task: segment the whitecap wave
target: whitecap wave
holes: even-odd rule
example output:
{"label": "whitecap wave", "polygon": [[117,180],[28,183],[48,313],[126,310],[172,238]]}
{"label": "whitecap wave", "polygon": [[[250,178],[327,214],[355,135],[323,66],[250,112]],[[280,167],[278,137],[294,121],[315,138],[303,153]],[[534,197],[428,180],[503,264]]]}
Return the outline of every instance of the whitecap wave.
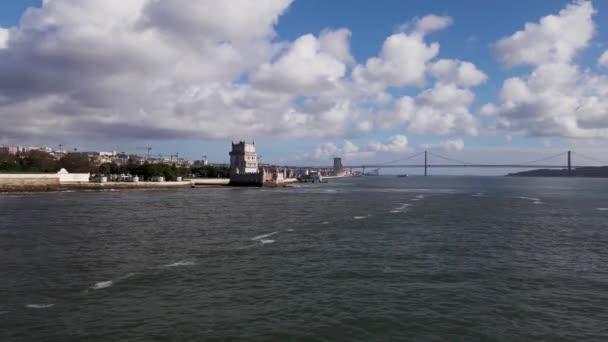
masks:
{"label": "whitecap wave", "polygon": [[330,223],[327,221],[325,221],[320,224],[324,225],[328,225]]}
{"label": "whitecap wave", "polygon": [[263,239],[259,241],[263,244],[270,244],[275,242],[275,240],[267,239]]}
{"label": "whitecap wave", "polygon": [[485,193],[483,192],[479,192],[472,195],[474,197],[484,197],[485,195]]}
{"label": "whitecap wave", "polygon": [[596,210],[601,211],[608,211],[608,208],[596,208]]}
{"label": "whitecap wave", "polygon": [[290,228],[285,230],[288,232],[292,232],[295,230]]}
{"label": "whitecap wave", "polygon": [[114,284],[114,282],[110,280],[111,281],[107,281],[99,282],[93,285],[91,288],[94,290],[102,289],[110,287]]}
{"label": "whitecap wave", "polygon": [[165,265],[162,266],[165,267],[175,267],[186,266],[190,266],[195,265],[195,262],[191,261],[179,261],[177,262]]}
{"label": "whitecap wave", "polygon": [[391,213],[400,213],[405,212],[410,205],[411,204],[403,203],[399,203],[400,205],[399,207],[395,208],[394,209],[389,211]]}
{"label": "whitecap wave", "polygon": [[521,196],[517,197],[515,198],[517,198],[525,200],[527,200],[535,202],[540,202],[541,200],[537,198]]}
{"label": "whitecap wave", "polygon": [[279,233],[280,232],[276,231],[271,233],[261,235],[251,238],[251,240],[256,241],[258,241],[274,235]]}
{"label": "whitecap wave", "polygon": [[365,219],[371,216],[369,215],[365,215],[367,216],[355,216],[352,218],[359,220],[361,219]]}
{"label": "whitecap wave", "polygon": [[8,314],[10,312],[8,311],[0,311],[0,315]]}
{"label": "whitecap wave", "polygon": [[32,309],[43,309],[50,308],[56,305],[54,304],[28,304],[24,307]]}

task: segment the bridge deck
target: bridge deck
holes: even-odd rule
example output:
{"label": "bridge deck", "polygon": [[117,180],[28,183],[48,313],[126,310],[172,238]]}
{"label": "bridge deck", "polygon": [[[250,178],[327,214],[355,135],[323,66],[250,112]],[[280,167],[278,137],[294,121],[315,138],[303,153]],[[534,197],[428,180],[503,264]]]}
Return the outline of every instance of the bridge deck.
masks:
{"label": "bridge deck", "polygon": [[[538,169],[567,169],[568,165],[536,165],[514,164],[441,164],[427,164],[426,168],[515,168]],[[373,164],[368,165],[362,165],[344,166],[345,169],[349,169],[376,168],[380,169],[389,168],[424,168],[425,164],[393,164],[389,165]],[[292,168],[296,169],[298,168],[321,169],[332,169],[334,166],[286,166],[286,168]],[[596,166],[578,166],[572,165],[573,169],[577,168],[598,167]]]}
{"label": "bridge deck", "polygon": [[[542,169],[566,169],[569,167],[566,165],[533,165],[511,164],[468,164],[464,165],[458,164],[427,164],[426,167],[431,168],[519,168]],[[394,165],[367,165],[349,166],[345,166],[345,168],[423,168],[426,166],[423,164],[398,164]],[[572,168],[582,168],[589,167],[591,166],[572,166]]]}

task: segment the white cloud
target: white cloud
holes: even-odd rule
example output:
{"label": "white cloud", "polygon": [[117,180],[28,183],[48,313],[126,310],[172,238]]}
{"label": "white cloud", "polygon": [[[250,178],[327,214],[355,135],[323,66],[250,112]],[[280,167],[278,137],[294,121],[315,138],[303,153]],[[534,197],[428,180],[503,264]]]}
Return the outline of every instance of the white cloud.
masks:
{"label": "white cloud", "polygon": [[420,145],[420,148],[428,150],[438,150],[448,152],[462,151],[464,148],[464,141],[461,139],[452,139],[450,140],[446,140],[438,143],[424,144]]}
{"label": "white cloud", "polygon": [[427,15],[415,21],[415,27],[417,32],[424,35],[430,33],[444,29],[451,25],[453,23],[453,19],[448,16]]}
{"label": "white cloud", "polygon": [[338,147],[333,143],[325,143],[318,145],[314,150],[313,155],[312,155],[315,160],[329,160],[334,157],[337,157],[340,151]]}
{"label": "white cloud", "polygon": [[587,73],[581,73],[576,65],[566,64],[548,64],[537,67],[527,78],[512,78],[505,81],[501,91],[500,128],[518,131],[537,136],[562,136],[576,138],[608,137],[608,101],[606,97],[608,93],[608,77],[595,75]]}
{"label": "white cloud", "polygon": [[539,23],[527,23],[524,29],[497,42],[494,48],[497,57],[504,63],[510,66],[522,64],[540,65],[546,63],[569,63],[580,49],[587,47],[593,35],[595,26],[593,22],[592,17],[595,12],[590,1],[576,1],[560,11],[558,15],[549,15],[541,18]]}
{"label": "white cloud", "polygon": [[388,138],[387,142],[371,141],[368,143],[368,147],[369,151],[376,152],[393,152],[391,153],[405,152],[408,147],[408,140],[406,136],[402,135],[395,135]]}
{"label": "white cloud", "polygon": [[6,48],[8,42],[9,36],[9,30],[4,28],[0,27],[0,49]]}
{"label": "white cloud", "polygon": [[351,34],[350,30],[343,28],[336,30],[332,30],[326,29],[322,31],[319,38],[320,50],[324,51],[340,61],[349,64],[356,62],[350,51],[350,40]]}
{"label": "white cloud", "polygon": [[[284,91],[299,95],[315,95],[336,87],[336,83],[345,75],[346,65],[340,60],[335,57],[335,53],[344,53],[341,48],[337,51],[328,52],[322,50],[322,45],[317,38],[309,34],[299,38],[290,46],[288,50],[273,63],[264,64],[250,76],[253,82],[265,88],[275,91]],[[348,35],[340,34],[329,39],[334,40],[347,39]],[[326,31],[324,39],[334,34]]]}
{"label": "white cloud", "polygon": [[379,83],[386,86],[397,87],[412,86],[423,87],[426,82],[425,72],[427,63],[439,53],[439,44],[435,42],[430,44],[426,44],[422,35],[414,33],[409,35],[405,33],[399,33],[389,36],[385,41],[380,56],[368,59],[365,66],[359,65],[353,70],[353,78],[358,84]]}
{"label": "white cloud", "polygon": [[[598,65],[608,68],[608,50],[605,50],[602,55],[599,57],[598,61]],[[1,47],[1,43],[0,45]]]}
{"label": "white cloud", "polygon": [[[452,22],[451,18],[430,15],[414,21],[411,32],[393,34],[386,39],[378,57],[369,58],[364,65],[357,65],[350,50],[351,33],[348,29],[324,30],[317,37],[309,33],[289,42],[277,41],[275,25],[292,0],[228,1],[198,0],[134,0],[121,3],[102,0],[53,0],[43,2],[43,7],[26,11],[17,26],[0,32],[0,139],[57,138],[116,139],[184,139],[195,138],[216,139],[268,137],[311,138],[337,138],[355,136],[364,132],[379,133],[383,130],[447,134],[455,133],[477,134],[477,122],[468,109],[476,95],[468,88],[484,82],[486,76],[471,63],[455,60],[433,60],[439,55],[439,43],[425,41],[425,34],[447,27]],[[434,84],[417,95],[395,99],[391,87],[425,86],[429,75]],[[345,143],[341,150],[360,156],[372,153],[367,146],[357,151],[354,144]],[[377,144],[395,150],[394,140]]]}
{"label": "white cloud", "polygon": [[498,108],[494,104],[490,103],[487,103],[482,106],[480,110],[480,114],[484,116],[491,116],[497,113],[498,112]]}
{"label": "white cloud", "polygon": [[[189,0],[149,0],[146,4],[140,21],[152,28],[157,28],[161,31],[173,34],[177,37],[197,40],[200,36],[217,41],[243,41],[274,36],[274,26],[278,21],[279,16],[288,8],[293,0],[258,0],[254,1],[244,0],[217,1],[213,0],[193,1]],[[141,4],[142,0],[128,1]],[[125,6],[121,2],[118,6]],[[104,1],[93,1],[97,2],[112,2]]]}
{"label": "white cloud", "polygon": [[391,118],[380,118],[384,121],[384,125],[394,122],[406,124],[408,132],[419,134],[432,134],[445,135],[453,133],[461,133],[469,135],[478,135],[478,123],[468,109],[475,97],[474,93],[468,89],[459,88],[454,84],[448,84],[438,83],[432,88],[424,91],[415,97],[404,96],[396,103],[395,110]]}
{"label": "white cloud", "polygon": [[341,147],[332,142],[328,142],[317,145],[314,149],[312,153],[304,155],[304,159],[308,159],[316,161],[328,161],[335,157],[341,157],[347,160],[368,160],[380,154],[391,154],[400,153],[408,151],[408,140],[406,136],[402,135],[393,135],[383,141],[371,140],[363,147],[358,146],[350,140],[344,140]]}
{"label": "white cloud", "polygon": [[592,16],[595,12],[590,2],[582,1],[570,5],[557,16],[543,17],[539,24],[526,24],[526,31],[520,31],[506,41],[503,46],[517,47],[502,57],[509,64],[528,63],[536,65],[528,76],[510,78],[504,81],[500,94],[501,102],[497,124],[498,128],[534,136],[558,136],[574,138],[595,138],[608,137],[608,76],[596,75],[589,71],[584,71],[571,60],[577,52],[587,46],[593,32],[594,24]]}
{"label": "white cloud", "polygon": [[469,62],[465,62],[457,60],[442,59],[437,62],[430,65],[429,70],[430,74],[443,82],[454,83],[464,87],[469,87],[476,86],[486,81],[487,77],[484,73],[477,69],[475,65]]}
{"label": "white cloud", "polygon": [[317,145],[311,154],[304,154],[303,159],[325,162],[329,162],[335,157],[341,157],[351,161],[364,159],[373,156],[372,152],[362,149],[350,140],[344,140],[342,146],[339,146],[332,142],[328,142]]}

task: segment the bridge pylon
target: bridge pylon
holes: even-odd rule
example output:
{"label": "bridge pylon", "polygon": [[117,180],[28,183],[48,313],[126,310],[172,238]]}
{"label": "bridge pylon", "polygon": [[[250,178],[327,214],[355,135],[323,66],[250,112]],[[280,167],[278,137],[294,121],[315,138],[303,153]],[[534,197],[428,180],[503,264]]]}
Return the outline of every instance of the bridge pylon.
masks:
{"label": "bridge pylon", "polygon": [[427,151],[425,151],[424,154],[424,175],[426,178],[427,174],[427,170],[428,166],[427,159]]}
{"label": "bridge pylon", "polygon": [[568,151],[568,177],[572,176],[572,151]]}

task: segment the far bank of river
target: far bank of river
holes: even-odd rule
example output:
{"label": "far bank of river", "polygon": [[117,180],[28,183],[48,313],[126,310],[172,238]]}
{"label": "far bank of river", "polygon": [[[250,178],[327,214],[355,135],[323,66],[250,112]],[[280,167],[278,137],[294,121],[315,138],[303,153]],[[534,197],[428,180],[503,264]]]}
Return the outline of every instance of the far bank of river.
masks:
{"label": "far bank of river", "polygon": [[608,165],[603,167],[595,167],[573,168],[569,173],[567,169],[541,169],[512,173],[511,173],[506,176],[519,177],[581,177],[604,178],[608,178]]}

